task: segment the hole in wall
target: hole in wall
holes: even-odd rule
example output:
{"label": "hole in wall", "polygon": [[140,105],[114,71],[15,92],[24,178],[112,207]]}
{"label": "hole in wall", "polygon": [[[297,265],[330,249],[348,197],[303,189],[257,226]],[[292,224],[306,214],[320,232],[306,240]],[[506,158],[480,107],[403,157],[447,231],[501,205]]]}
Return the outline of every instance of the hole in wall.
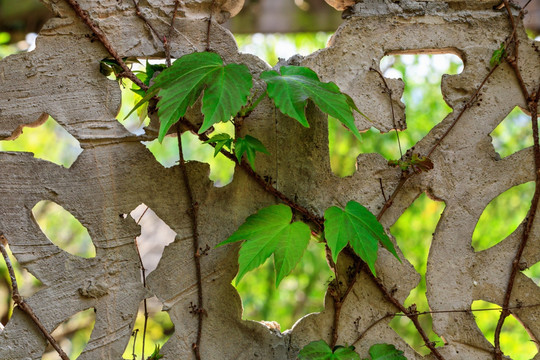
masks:
{"label": "hole in wall", "polygon": [[523,184],[513,187],[494,198],[485,208],[478,221],[472,236],[472,246],[475,251],[480,251],[485,250],[499,243],[516,230],[525,217],[530,207],[531,200],[534,193],[534,182],[528,182]]}
{"label": "hole in wall", "polygon": [[[144,328],[145,318],[144,301],[141,303],[130,340],[123,354],[123,359],[146,359],[154,350],[156,345],[163,346],[174,332],[174,325],[171,320],[169,315],[166,311],[162,311],[162,303],[155,297],[147,299],[147,310],[149,315],[146,328],[146,335],[144,336]],[[144,358],[142,353],[143,343],[143,338],[144,337]]]}
{"label": "hole in wall", "polygon": [[503,158],[525,148],[533,146],[533,140],[531,124],[531,116],[525,114],[517,105],[510,113],[491,133],[492,143],[495,149],[502,159]]}
{"label": "hole in wall", "polygon": [[[12,253],[8,245],[6,249],[15,273],[16,278],[19,291],[23,298],[27,298],[38,292],[43,284],[28,271],[22,267]],[[0,322],[3,326],[7,324],[12,315],[14,304],[11,297],[11,280],[5,263],[2,257],[0,257]]]}
{"label": "hole in wall", "polygon": [[[404,304],[406,307],[416,304],[418,311],[422,312],[430,310],[426,295],[426,276],[428,256],[435,228],[445,207],[445,203],[432,200],[423,192],[407,209],[390,229],[392,234],[396,239],[398,245],[404,256],[421,276],[421,280],[418,286],[411,291]],[[423,355],[427,355],[429,352],[411,320],[404,316],[396,316],[389,324],[414,350]],[[428,314],[419,317],[420,323],[425,330],[431,341],[436,342],[436,346],[442,346],[444,342],[432,329],[432,317]]]}
{"label": "hole in wall", "polygon": [[[90,308],[75,314],[56,328],[51,334],[70,359],[74,360],[81,354],[88,343],[95,324],[95,317],[96,317],[94,308]],[[50,344],[47,347],[46,351],[43,355],[42,360],[61,360],[59,355]]]}
{"label": "hole in wall", "polygon": [[[405,104],[407,130],[398,132],[403,154],[429,133],[429,131],[450,113],[451,109],[444,100],[441,91],[441,79],[444,74],[460,74],[463,68],[463,62],[458,56],[451,54],[424,54],[418,55],[409,54],[405,55],[391,55],[381,58],[380,69],[384,76],[388,78],[400,78],[406,83],[401,101]],[[356,171],[356,157],[362,153],[379,153],[387,159],[399,159],[400,154],[395,130],[384,134],[373,127],[362,134],[362,141],[357,140],[352,133],[337,124],[336,120],[331,120],[329,124],[329,142],[331,165],[333,172],[339,176],[350,176]],[[363,104],[357,104],[361,109]]]}
{"label": "hole in wall", "polygon": [[32,152],[35,158],[46,160],[65,167],[69,168],[83,151],[79,142],[51,117],[44,114],[44,118],[45,122],[41,122],[39,118],[33,125],[26,126],[21,129],[22,133],[13,140],[6,140],[0,141],[0,151]]}
{"label": "hole in wall", "polygon": [[141,235],[136,239],[136,243],[145,271],[146,276],[156,268],[162,256],[165,247],[174,241],[176,234],[168,225],[155,214],[155,212],[143,203],[131,212],[131,216],[141,227]]}
{"label": "hole in wall", "polygon": [[[514,360],[525,360],[532,359],[538,352],[537,348],[526,330],[516,317],[510,314],[506,319],[501,332],[500,341],[501,349],[505,355],[509,356]],[[494,336],[495,330],[501,311],[499,310],[477,311],[479,309],[500,309],[500,306],[483,300],[477,300],[472,303],[471,307],[477,325],[488,341],[493,345],[494,343]]]}
{"label": "hole in wall", "polygon": [[[231,183],[233,179],[235,163],[220,153],[214,158],[214,148],[209,144],[203,144],[196,135],[185,131],[182,135],[182,144],[184,151],[184,158],[188,161],[197,161],[209,164],[210,168],[209,179],[214,182],[214,186],[221,187]],[[142,142],[150,150],[157,160],[165,167],[170,167],[178,164],[179,158],[177,136],[166,136],[162,144],[160,144],[157,139],[150,142]],[[226,133],[234,138],[234,125],[229,122],[227,123],[214,124],[214,132],[208,136],[213,136],[212,134]]]}
{"label": "hole in wall", "polygon": [[253,271],[248,272],[235,287],[242,298],[243,312],[242,319],[249,320],[275,322],[279,325],[281,332],[291,328],[295,322],[307,314],[324,310],[324,295],[330,280],[333,275],[326,262],[324,245],[311,240],[301,260],[289,275],[282,280],[277,290],[275,286],[275,274],[272,261],[268,259],[263,265]]}
{"label": "hole in wall", "polygon": [[49,240],[61,249],[73,255],[85,258],[91,258],[96,256],[96,250],[87,229],[70,213],[57,203],[47,200],[42,200],[35,205],[32,210],[33,215],[40,228]]}
{"label": "hole in wall", "polygon": [[540,261],[532,266],[521,272],[535,282],[539,287],[540,285]]}
{"label": "hole in wall", "polygon": [[272,33],[264,34],[260,33],[248,34],[234,34],[239,48],[239,52],[252,54],[259,57],[271,66],[276,65],[279,59],[287,59],[297,54],[305,56],[326,47],[332,33],[326,32],[310,32],[306,33],[300,33],[288,34]]}
{"label": "hole in wall", "polygon": [[[221,154],[214,157],[214,148],[209,144],[203,144],[196,135],[185,131],[182,135],[182,143],[184,151],[184,158],[188,161],[197,161],[209,164],[210,168],[209,178],[214,182],[214,186],[219,187],[229,184],[232,180],[234,172],[234,163]],[[126,117],[132,109],[139,101],[142,97],[133,91],[133,83],[128,79],[123,78],[119,84],[122,92],[122,105],[116,119],[129,131],[137,135],[145,134],[144,128],[148,125],[150,121],[146,113],[146,105],[141,106],[138,110]],[[166,136],[161,144],[156,140],[142,142],[150,151],[161,165],[167,168],[177,165],[179,160],[178,145],[176,136]],[[234,125],[231,122],[214,124],[214,134],[222,133],[226,133],[234,137]],[[130,64],[135,73],[142,79],[147,76],[145,66],[141,65],[147,60],[141,59],[139,63],[135,62]],[[165,60],[159,60],[150,60],[150,64],[157,65],[163,64]],[[109,79],[116,81],[114,73],[107,75]]]}

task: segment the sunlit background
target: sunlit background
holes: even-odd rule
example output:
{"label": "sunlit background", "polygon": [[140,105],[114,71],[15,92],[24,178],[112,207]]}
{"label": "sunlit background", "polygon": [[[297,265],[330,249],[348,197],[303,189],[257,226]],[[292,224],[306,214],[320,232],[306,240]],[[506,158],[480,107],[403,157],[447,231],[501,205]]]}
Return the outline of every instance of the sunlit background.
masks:
{"label": "sunlit background", "polygon": [[[325,261],[324,247],[312,241],[302,260],[276,290],[271,260],[246,275],[237,287],[243,301],[244,319],[274,321],[280,324],[281,332],[289,329],[304,315],[322,310],[325,290],[333,276]],[[459,74],[464,67],[460,58],[450,54],[385,56],[379,65],[386,77],[404,79],[405,89],[402,100],[406,105],[407,130],[399,133],[403,153],[420,140],[451,111],[442,98],[440,85],[442,74]],[[409,294],[404,306],[416,304],[419,311],[429,311],[426,296],[425,274],[432,235],[445,206],[422,193],[390,229],[404,255],[422,277],[420,284]],[[474,251],[482,251],[495,245],[515,230],[525,217],[534,191],[534,183],[526,183],[510,189],[497,197],[487,206],[478,223],[471,240]],[[400,158],[395,131],[384,134],[373,128],[362,134],[362,142],[358,140],[335,121],[329,118],[329,145],[332,171],[339,176],[354,175],[357,156],[362,153],[378,153],[390,160]],[[22,135],[14,141],[0,141],[0,151],[17,151],[32,152],[35,157],[66,167],[71,166],[82,150],[77,141],[51,118],[38,128],[25,128]],[[318,31],[282,34],[235,34],[240,51],[257,55],[273,66],[279,59],[298,54],[306,55],[325,47],[331,33]],[[81,257],[95,257],[95,249],[86,229],[66,210],[54,202],[41,201],[33,209],[33,215],[46,236],[59,247]],[[175,233],[150,210],[143,203],[130,214],[141,226],[142,233],[137,242],[147,274],[155,268],[165,245],[174,239]],[[529,117],[517,107],[491,134],[493,146],[502,158],[533,144]],[[183,133],[182,139],[187,159],[209,163],[211,169],[210,178],[216,186],[225,186],[233,180],[234,164],[220,154],[214,158],[212,146],[202,144],[194,134]],[[83,350],[90,336],[95,318],[94,309],[88,309],[75,315],[55,330],[53,334],[71,359],[75,359]],[[501,338],[502,348],[505,354],[519,360],[531,359],[538,350],[519,321],[513,317],[506,321]],[[156,344],[163,345],[174,331],[174,326],[156,298],[151,298],[146,305],[149,315],[145,338],[145,358],[152,352]],[[130,90],[132,84],[126,79],[122,85],[122,107],[117,117],[131,132],[140,133],[147,122],[135,114],[123,120],[137,99]],[[177,138],[168,136],[161,145],[156,140],[145,144],[164,167],[175,166],[178,160]],[[0,31],[0,59],[13,53],[32,50],[36,35],[31,33],[12,41],[10,33]],[[392,328],[422,355],[428,351],[411,323],[406,317],[396,316],[391,323]],[[0,260],[0,323],[7,324],[14,306],[9,294],[9,278],[4,263]],[[141,359],[145,311],[142,304],[133,335],[124,353],[124,359]],[[491,342],[500,311],[475,311],[478,327]],[[39,291],[41,283],[20,267],[12,256],[23,295],[28,297]],[[431,317],[425,314],[420,319],[431,340],[442,346],[444,341],[431,329]],[[540,286],[540,263],[523,272]],[[473,309],[493,309],[497,306],[478,299],[471,305]],[[215,131],[234,135],[234,129],[226,124],[218,124]],[[60,357],[50,348],[43,359],[50,360]],[[309,7],[312,2],[295,1],[297,8]]]}

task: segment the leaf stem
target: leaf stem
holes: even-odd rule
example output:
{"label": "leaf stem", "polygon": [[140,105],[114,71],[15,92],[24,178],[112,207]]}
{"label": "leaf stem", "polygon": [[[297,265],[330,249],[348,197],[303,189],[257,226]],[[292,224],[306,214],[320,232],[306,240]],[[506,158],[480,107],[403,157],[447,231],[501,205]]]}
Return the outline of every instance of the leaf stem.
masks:
{"label": "leaf stem", "polygon": [[255,101],[245,109],[241,109],[240,113],[240,117],[245,117],[249,115],[258,105],[268,94],[265,90],[261,95],[257,97]]}

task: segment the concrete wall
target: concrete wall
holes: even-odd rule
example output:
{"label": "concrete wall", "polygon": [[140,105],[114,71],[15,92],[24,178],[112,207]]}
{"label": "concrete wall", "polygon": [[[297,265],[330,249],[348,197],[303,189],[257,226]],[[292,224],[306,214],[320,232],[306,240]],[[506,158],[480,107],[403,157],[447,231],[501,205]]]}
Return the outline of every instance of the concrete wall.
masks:
{"label": "concrete wall", "polygon": [[[175,324],[175,332],[162,349],[166,359],[191,359],[198,321],[187,309],[196,298],[190,222],[179,169],[162,167],[140,141],[157,136],[151,125],[145,135],[134,136],[114,119],[121,103],[118,85],[99,74],[99,61],[109,54],[63,0],[47,0],[55,15],[42,29],[34,51],[0,60],[0,139],[10,138],[20,126],[34,122],[44,113],[49,114],[81,143],[83,152],[69,169],[19,153],[0,153],[0,228],[19,262],[45,284],[44,289],[27,299],[47,328],[52,329],[74,313],[92,307],[96,309],[96,323],[89,343],[79,359],[120,359],[128,341],[140,300],[155,293]],[[521,228],[496,246],[481,252],[473,252],[470,237],[483,210],[493,198],[515,185],[534,180],[533,149],[526,149],[500,160],[488,135],[515,106],[527,107],[511,68],[505,63],[496,70],[480,94],[479,102],[465,113],[431,156],[435,169],[410,178],[380,222],[388,229],[423,191],[447,204],[430,246],[427,276],[428,300],[432,310],[469,308],[473,300],[481,299],[502,305],[512,261],[519,241]],[[335,81],[374,122],[357,117],[357,126],[364,130],[374,126],[386,132],[393,127],[388,95],[383,93],[381,79],[368,68],[377,67],[382,57],[393,52],[450,51],[464,59],[463,73],[442,78],[443,97],[454,110],[414,147],[417,153],[426,154],[448,128],[490,70],[489,61],[494,50],[512,33],[506,13],[492,9],[500,1],[484,0],[412,1],[365,0],[356,4],[332,38],[330,47],[293,62],[313,68],[324,81]],[[190,161],[188,165],[200,211],[199,225],[202,244],[208,244],[213,249],[201,260],[206,316],[201,347],[202,359],[294,359],[301,348],[313,340],[330,340],[334,308],[331,297],[327,294],[324,311],[301,318],[291,331],[282,334],[256,322],[241,320],[241,301],[231,283],[237,271],[236,247],[213,248],[259,208],[277,202],[238,168],[232,184],[216,189],[207,178],[208,166]],[[304,129],[264,102],[241,129],[266,143],[272,155],[258,158],[257,171],[272,177],[281,191],[320,216],[330,206],[356,200],[375,212],[384,204],[379,178],[388,190],[397,187],[401,174],[376,153],[358,157],[358,170],[352,177],[338,178],[330,171],[326,119],[311,108],[310,129]],[[121,56],[163,57],[163,48],[136,15],[130,0],[79,0],[80,5],[104,32]],[[82,259],[60,250],[43,235],[32,218],[31,209],[40,200],[52,200],[69,210],[87,227],[98,252],[96,258]],[[143,203],[149,206],[177,233],[176,241],[167,247],[157,269],[148,278],[149,291],[142,287],[133,239],[141,232],[133,219],[120,217]],[[493,349],[477,327],[471,313],[433,314],[434,330],[448,342],[440,351],[446,359],[492,359]],[[395,309],[365,273],[361,273],[342,310],[339,343],[351,343],[359,336],[357,332]],[[171,40],[173,57],[204,50],[211,0],[184,0]],[[17,310],[0,336],[0,359],[40,359],[47,343],[24,314]],[[377,264],[378,277],[402,304],[420,277],[405,259],[402,264],[382,249]],[[210,46],[229,62],[245,63],[255,75],[269,67],[255,56],[238,53],[233,36],[216,22],[212,24]],[[540,77],[540,56],[518,20],[521,71],[528,89],[537,88]],[[370,345],[382,342],[393,343],[411,359],[421,358],[388,326],[389,319],[372,328],[356,346],[364,358]],[[144,14],[161,34],[167,31],[174,2],[163,0],[141,1]],[[539,302],[540,288],[520,272],[510,304]],[[540,339],[540,307],[526,307],[514,311],[534,339]],[[540,261],[540,229],[537,221],[522,259],[529,267]],[[213,18],[221,22],[238,13],[243,1],[218,1]],[[401,127],[405,121],[401,97],[403,82],[387,78]],[[349,260],[341,256],[338,264],[345,277]]]}

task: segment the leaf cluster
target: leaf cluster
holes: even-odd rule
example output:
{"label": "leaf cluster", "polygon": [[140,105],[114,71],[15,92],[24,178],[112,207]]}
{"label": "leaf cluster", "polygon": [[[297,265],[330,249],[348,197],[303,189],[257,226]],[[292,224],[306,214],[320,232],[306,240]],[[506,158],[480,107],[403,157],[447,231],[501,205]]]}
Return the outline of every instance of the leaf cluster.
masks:
{"label": "leaf cluster", "polygon": [[[345,347],[343,346],[337,346],[332,349],[330,347],[324,340],[320,340],[309,343],[301,350],[298,357],[299,360],[361,360],[360,356],[354,351],[356,347],[352,346]],[[365,360],[407,360],[402,351],[396,349],[395,346],[388,344],[377,344],[370,347],[369,352],[370,358]]]}

